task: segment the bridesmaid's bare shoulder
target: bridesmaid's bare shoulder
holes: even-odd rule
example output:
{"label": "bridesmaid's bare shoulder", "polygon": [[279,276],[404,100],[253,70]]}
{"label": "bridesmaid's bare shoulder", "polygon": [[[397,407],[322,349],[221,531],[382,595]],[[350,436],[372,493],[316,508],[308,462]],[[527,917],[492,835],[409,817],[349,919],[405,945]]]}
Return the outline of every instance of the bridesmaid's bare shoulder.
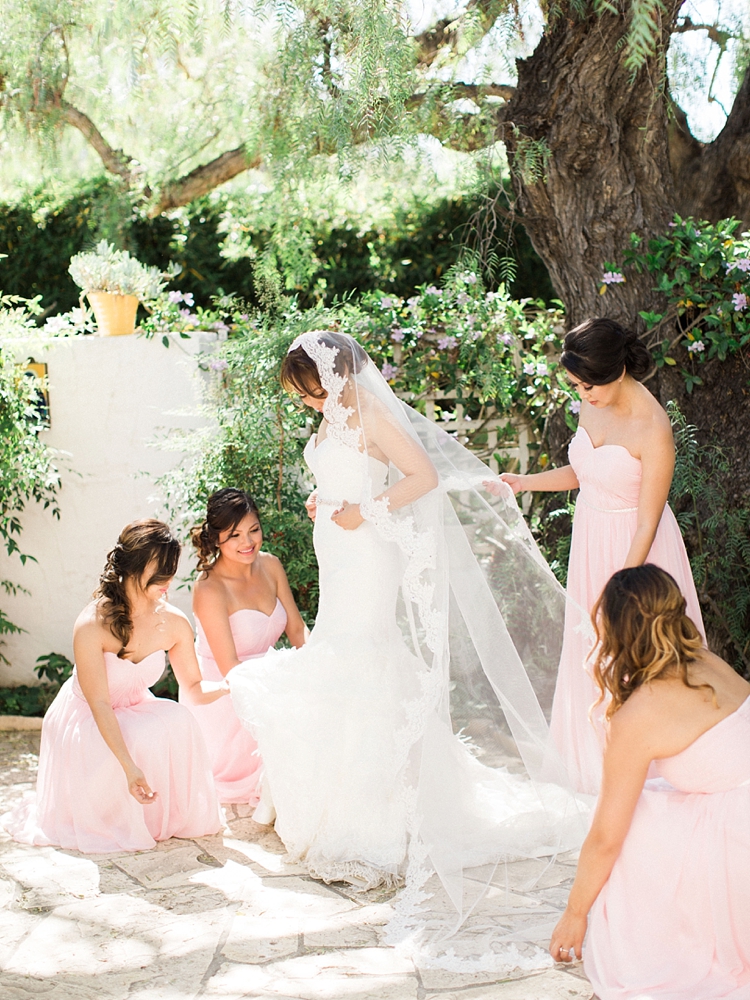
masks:
{"label": "bridesmaid's bare shoulder", "polygon": [[78,616],[73,626],[73,639],[75,644],[83,643],[87,646],[99,645],[103,648],[111,647],[115,641],[109,627],[106,609],[107,603],[105,599],[99,598],[88,603]]}
{"label": "bridesmaid's bare shoulder", "polygon": [[193,611],[200,618],[205,615],[224,611],[228,613],[228,596],[227,589],[220,575],[213,570],[204,572],[193,587]]}

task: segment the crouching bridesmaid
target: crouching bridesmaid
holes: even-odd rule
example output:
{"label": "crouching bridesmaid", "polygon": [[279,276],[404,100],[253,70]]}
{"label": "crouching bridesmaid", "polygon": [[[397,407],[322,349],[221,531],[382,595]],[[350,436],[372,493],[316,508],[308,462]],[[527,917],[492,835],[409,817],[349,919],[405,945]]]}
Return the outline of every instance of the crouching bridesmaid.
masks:
{"label": "crouching bridesmaid", "polygon": [[74,626],[75,668],[47,712],[43,723],[36,795],[3,819],[7,830],[19,841],[39,845],[53,845],[86,853],[105,853],[148,849],[171,836],[189,838],[217,833],[222,825],[204,740],[190,712],[173,701],[155,698],[148,688],[162,676],[167,652],[184,698],[195,703],[211,703],[227,695],[226,685],[203,683],[195,656],[192,629],[185,615],[166,602],[168,587],[177,570],[181,546],[165,523],[148,519],[127,525],[109,556],[93,600],[80,614]]}
{"label": "crouching bridesmaid", "polygon": [[750,998],[750,685],[719,658],[705,649],[696,625],[685,615],[685,600],[672,577],[652,564],[615,572],[593,612],[601,645],[593,673],[602,691],[609,693],[609,735],[604,757],[603,784],[592,827],[583,847],[566,911],[554,931],[550,947],[552,957],[565,963],[583,954],[585,971],[600,1000],[702,1000]]}
{"label": "crouching bridesmaid", "polygon": [[[305,625],[297,608],[282,565],[275,556],[262,551],[263,536],[258,507],[244,490],[229,487],[218,490],[209,497],[204,522],[192,530],[192,540],[197,550],[199,577],[194,589],[193,604],[197,633],[196,647],[202,675],[207,680],[222,681],[228,672],[243,660],[266,653],[285,632],[293,646],[301,646],[305,640]],[[222,803],[243,803],[256,806],[260,798],[261,760],[257,753],[257,743],[239,721],[229,698],[212,706],[192,705],[191,709],[202,730],[208,749],[219,799]],[[270,815],[256,812],[257,821],[269,822]]]}

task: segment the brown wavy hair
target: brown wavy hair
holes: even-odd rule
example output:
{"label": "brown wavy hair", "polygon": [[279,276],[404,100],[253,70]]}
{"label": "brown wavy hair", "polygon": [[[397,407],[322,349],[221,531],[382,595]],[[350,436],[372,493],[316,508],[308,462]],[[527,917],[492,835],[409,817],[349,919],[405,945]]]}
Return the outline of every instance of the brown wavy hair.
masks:
{"label": "brown wavy hair", "polygon": [[[125,587],[127,578],[133,579],[138,587],[145,590],[150,585],[171,579],[176,574],[182,546],[173,535],[168,525],[155,519],[142,519],[128,524],[122,531],[114,548],[110,551],[93,598],[102,601],[101,608],[106,623],[113,634],[122,643],[118,655],[123,656],[131,636],[133,628],[130,606]],[[155,566],[146,582],[142,584],[145,573],[151,564]]]}
{"label": "brown wavy hair", "polygon": [[205,519],[201,524],[191,529],[191,540],[197,551],[198,557],[198,571],[208,573],[217,560],[219,553],[219,538],[223,532],[234,530],[248,514],[253,514],[260,520],[260,514],[254,499],[245,491],[237,488],[227,487],[214,492],[208,499]]}
{"label": "brown wavy hair", "polygon": [[693,685],[688,678],[687,667],[704,644],[694,623],[686,614],[686,602],[676,582],[667,572],[651,563],[618,571],[610,578],[591,613],[599,644],[597,657],[593,667],[594,678],[601,690],[600,704],[607,692],[612,696],[605,715],[610,718],[640,686],[663,676],[678,676],[688,688],[713,688],[707,684]]}

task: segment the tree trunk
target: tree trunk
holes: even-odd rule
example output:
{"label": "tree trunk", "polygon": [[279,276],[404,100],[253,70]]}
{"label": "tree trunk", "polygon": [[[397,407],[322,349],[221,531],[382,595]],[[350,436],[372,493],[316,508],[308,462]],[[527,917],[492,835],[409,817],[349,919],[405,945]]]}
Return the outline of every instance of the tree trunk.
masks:
{"label": "tree trunk", "polygon": [[[609,285],[605,297],[599,296],[605,262],[618,263],[633,231],[647,238],[665,230],[676,206],[668,153],[666,100],[657,84],[665,72],[663,55],[653,56],[632,81],[618,46],[627,27],[625,16],[591,15],[585,19],[560,17],[545,33],[532,57],[518,62],[518,90],[503,110],[500,136],[507,145],[518,206],[533,246],[548,268],[554,287],[566,305],[570,325],[603,313],[629,326],[642,327],[638,311],[657,308],[659,301],[650,275],[629,275],[625,284]],[[545,177],[536,179],[523,169],[540,140],[549,148]],[[662,31],[664,44],[683,0],[668,0]]]}

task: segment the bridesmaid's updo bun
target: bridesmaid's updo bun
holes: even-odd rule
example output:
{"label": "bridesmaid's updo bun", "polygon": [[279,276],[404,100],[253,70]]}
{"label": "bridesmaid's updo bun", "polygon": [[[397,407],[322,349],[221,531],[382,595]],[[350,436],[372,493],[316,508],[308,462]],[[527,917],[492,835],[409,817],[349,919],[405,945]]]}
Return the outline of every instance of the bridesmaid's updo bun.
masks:
{"label": "bridesmaid's updo bun", "polygon": [[191,530],[191,540],[197,551],[198,557],[198,571],[209,572],[219,555],[219,539],[222,533],[234,530],[248,514],[255,515],[260,523],[260,514],[256,503],[246,491],[236,488],[227,487],[214,492],[208,499],[205,520]]}
{"label": "bridesmaid's updo bun", "polygon": [[[168,525],[155,519],[142,519],[129,524],[123,529],[115,546],[109,553],[94,596],[102,601],[102,611],[106,622],[114,636],[121,642],[120,657],[124,653],[131,636],[133,628],[130,605],[125,587],[126,580],[131,577],[139,588],[145,590],[152,584],[165,582],[174,577],[177,571],[181,549],[180,543],[173,535]],[[149,575],[145,578],[148,569]]]}
{"label": "bridesmaid's updo bun", "polygon": [[561,360],[562,365],[581,382],[590,385],[603,385],[613,382],[621,376],[624,370],[636,380],[642,379],[651,368],[651,354],[634,332],[624,329],[615,321],[603,318],[585,321],[566,335]]}

